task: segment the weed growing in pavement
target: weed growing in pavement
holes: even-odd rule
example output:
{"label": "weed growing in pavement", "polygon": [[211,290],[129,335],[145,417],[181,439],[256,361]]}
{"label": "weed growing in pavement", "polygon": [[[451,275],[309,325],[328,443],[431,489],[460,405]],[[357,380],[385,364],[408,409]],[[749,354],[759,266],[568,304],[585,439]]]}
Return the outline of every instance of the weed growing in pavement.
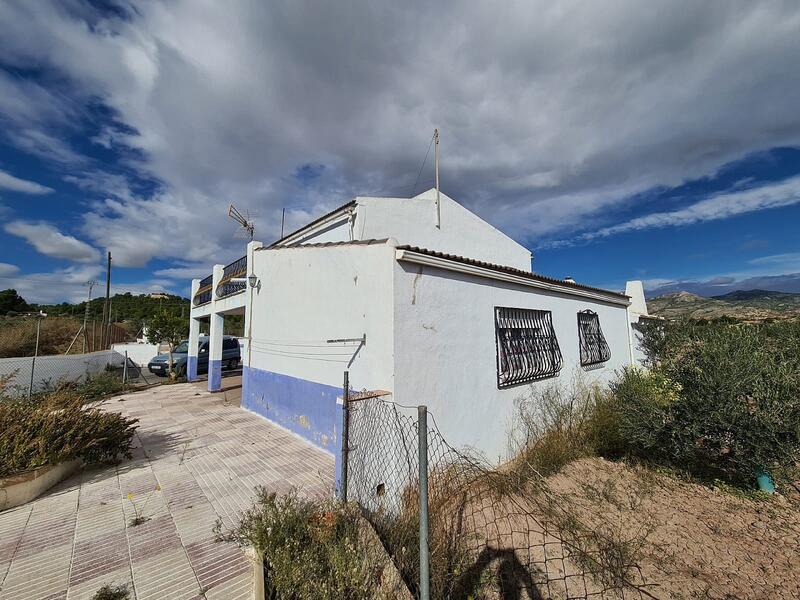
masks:
{"label": "weed growing in pavement", "polygon": [[160,491],[161,487],[158,483],[153,490],[146,496],[144,502],[141,507],[137,507],[134,501],[134,494],[129,492],[127,498],[130,502],[133,508],[134,514],[129,522],[129,526],[134,527],[142,524],[149,520],[149,517],[145,515],[145,509],[150,499],[154,493]]}
{"label": "weed growing in pavement", "polygon": [[130,594],[127,585],[123,585],[112,587],[109,585],[105,585],[98,590],[92,598],[92,600],[129,600]]}
{"label": "weed growing in pavement", "polygon": [[245,512],[237,526],[231,530],[223,530],[222,522],[218,519],[213,529],[217,541],[233,541],[241,547],[252,547],[263,558],[268,598],[290,599],[303,598],[365,600],[372,597],[376,584],[371,568],[358,546],[358,512],[354,507],[337,504],[333,502],[301,499],[294,492],[282,497],[257,487],[255,504]]}

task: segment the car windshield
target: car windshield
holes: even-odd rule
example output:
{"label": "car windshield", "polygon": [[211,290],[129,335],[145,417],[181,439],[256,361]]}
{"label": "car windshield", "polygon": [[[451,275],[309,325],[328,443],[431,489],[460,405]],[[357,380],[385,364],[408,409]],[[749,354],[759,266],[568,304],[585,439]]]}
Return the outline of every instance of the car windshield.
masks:
{"label": "car windshield", "polygon": [[175,348],[173,352],[176,353],[188,353],[189,344],[188,340],[184,340],[177,346]]}

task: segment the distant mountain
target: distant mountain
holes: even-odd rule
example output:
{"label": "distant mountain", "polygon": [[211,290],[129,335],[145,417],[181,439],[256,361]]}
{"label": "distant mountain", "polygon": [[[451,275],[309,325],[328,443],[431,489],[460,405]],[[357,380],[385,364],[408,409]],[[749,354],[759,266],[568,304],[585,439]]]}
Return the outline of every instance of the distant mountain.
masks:
{"label": "distant mountain", "polygon": [[682,291],[663,295],[647,301],[648,309],[651,314],[667,318],[684,318],[709,319],[728,317],[748,321],[771,319],[800,318],[800,294],[760,290],[748,290],[746,291],[735,291],[724,295],[708,298]]}

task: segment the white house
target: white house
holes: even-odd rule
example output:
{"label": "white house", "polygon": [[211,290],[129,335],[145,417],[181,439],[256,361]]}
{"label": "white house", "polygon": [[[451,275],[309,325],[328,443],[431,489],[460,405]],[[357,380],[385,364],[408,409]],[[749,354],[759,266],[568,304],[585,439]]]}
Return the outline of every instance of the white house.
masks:
{"label": "white house", "polygon": [[[200,319],[211,319],[209,390],[219,389],[222,323],[225,314],[245,314],[245,333],[248,343],[243,362],[242,405],[340,456],[342,414],[336,399],[342,395],[343,373],[348,370],[351,389],[379,391],[401,405],[426,404],[449,443],[474,447],[493,458],[506,456],[515,400],[530,386],[570,381],[577,374],[591,381],[606,381],[615,370],[634,361],[628,295],[531,273],[531,252],[442,193],[438,215],[434,189],[410,199],[359,197],[268,246],[251,241],[246,256],[228,266],[216,265],[210,278],[194,281],[191,338],[196,341]],[[196,378],[196,361],[190,357],[188,377]]]}

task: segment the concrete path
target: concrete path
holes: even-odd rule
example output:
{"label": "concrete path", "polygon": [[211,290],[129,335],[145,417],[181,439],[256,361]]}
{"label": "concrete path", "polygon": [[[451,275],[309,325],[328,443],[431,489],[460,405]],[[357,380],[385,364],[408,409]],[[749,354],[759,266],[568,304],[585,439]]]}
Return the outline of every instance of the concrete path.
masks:
{"label": "concrete path", "polygon": [[[223,394],[210,394],[189,383],[163,386],[110,400],[107,408],[140,419],[133,459],[114,467],[89,469],[66,480],[32,503],[0,513],[0,600],[89,599],[103,585],[127,584],[133,600],[171,600],[197,598],[212,600],[249,598],[252,586],[250,565],[234,545],[214,542],[211,529],[218,516],[229,527],[241,512],[250,507],[256,484],[281,493],[297,487],[305,496],[329,495],[333,485],[334,458],[290,433],[242,409]],[[138,513],[147,518],[144,523],[131,527],[130,520]]]}

